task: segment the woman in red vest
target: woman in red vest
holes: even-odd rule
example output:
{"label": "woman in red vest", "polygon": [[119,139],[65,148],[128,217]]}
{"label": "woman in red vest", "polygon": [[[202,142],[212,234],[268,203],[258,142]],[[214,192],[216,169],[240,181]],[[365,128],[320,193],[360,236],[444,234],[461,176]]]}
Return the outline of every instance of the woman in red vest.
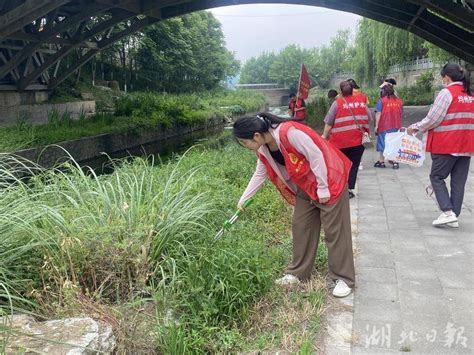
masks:
{"label": "woman in red vest", "polygon": [[256,170],[239,202],[239,207],[259,190],[268,177],[288,202],[294,206],[294,212],[292,228],[293,242],[293,257],[282,278],[276,280],[276,284],[290,284],[308,280],[311,276],[320,237],[321,224],[324,228],[329,260],[329,275],[337,282],[332,294],[337,297],[344,297],[350,294],[355,279],[351,232],[349,201],[347,193],[347,179],[350,163],[344,155],[307,126],[291,120],[286,120],[267,113],[261,113],[257,116],[238,119],[233,125],[233,134],[243,146],[255,152],[258,158]]}
{"label": "woman in red vest", "polygon": [[362,137],[365,132],[369,133],[369,115],[366,96],[362,94],[353,95],[353,88],[350,82],[344,80],[340,85],[342,95],[332,104],[325,118],[325,128],[322,137],[327,139],[343,152],[349,159],[352,163],[348,181],[349,193],[350,198],[354,197],[353,189],[354,189],[361,160],[364,150],[362,143]]}
{"label": "woman in red vest", "polygon": [[303,99],[298,97],[293,93],[291,94],[290,95],[290,100],[288,108],[288,113],[291,118],[294,118],[294,121],[297,121],[301,123],[306,124],[306,105]]}
{"label": "woman in red vest", "polygon": [[[421,121],[410,126],[407,130],[410,134],[417,131],[428,132],[426,151],[431,152],[432,162],[430,177],[433,190],[442,213],[432,224],[438,226],[459,227],[458,218],[461,212],[465,186],[469,170],[471,156],[474,156],[474,97],[470,90],[469,74],[459,64],[447,63],[440,72],[445,88],[440,91],[426,117]],[[451,196],[448,191],[444,180],[450,175]]]}
{"label": "woman in red vest", "polygon": [[[375,111],[376,111],[375,131],[377,135],[377,140],[376,149],[380,155],[379,160],[374,165],[374,167],[381,168],[386,168],[383,153],[385,146],[385,138],[386,134],[398,131],[401,127],[403,111],[403,101],[396,96],[393,86],[389,83],[386,83],[381,89],[381,98],[377,103]],[[393,169],[398,169],[400,165],[396,162],[389,161],[392,165]]]}

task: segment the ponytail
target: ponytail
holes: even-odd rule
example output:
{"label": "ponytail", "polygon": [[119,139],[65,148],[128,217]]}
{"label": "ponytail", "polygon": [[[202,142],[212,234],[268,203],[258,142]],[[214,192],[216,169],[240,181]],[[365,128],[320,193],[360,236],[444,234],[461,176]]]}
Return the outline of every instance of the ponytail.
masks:
{"label": "ponytail", "polygon": [[255,133],[260,133],[262,134],[268,132],[270,128],[276,128],[280,124],[284,122],[291,121],[295,121],[297,120],[283,118],[272,114],[267,112],[261,112],[254,116],[249,116],[240,118],[235,121],[233,125],[233,134],[236,138],[243,139],[253,139]]}
{"label": "ponytail", "polygon": [[453,81],[459,81],[463,83],[463,92],[465,92],[469,95],[472,95],[470,88],[470,77],[466,70],[459,65],[454,63],[448,63],[444,65],[440,73],[442,77],[447,76]]}

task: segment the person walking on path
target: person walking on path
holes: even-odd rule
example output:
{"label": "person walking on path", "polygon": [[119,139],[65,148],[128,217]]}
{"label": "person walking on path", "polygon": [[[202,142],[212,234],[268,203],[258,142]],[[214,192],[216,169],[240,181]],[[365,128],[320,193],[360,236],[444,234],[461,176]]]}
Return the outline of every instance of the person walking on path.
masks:
{"label": "person walking on path", "polygon": [[[385,138],[386,134],[398,131],[401,127],[403,111],[403,101],[396,96],[392,85],[388,83],[381,88],[381,97],[376,105],[375,133],[377,136],[377,140],[376,149],[379,153],[379,159],[373,166],[377,168],[386,168],[383,152],[385,147]],[[399,165],[397,162],[389,161],[392,165],[393,169],[398,169]]]}
{"label": "person walking on path", "polygon": [[[470,90],[469,74],[458,64],[448,63],[442,69],[440,74],[445,88],[439,92],[432,107],[424,119],[408,127],[408,133],[412,133],[417,131],[428,132],[426,151],[431,152],[432,162],[430,177],[431,184],[442,213],[432,224],[436,226],[442,226],[459,227],[458,218],[461,212],[465,186],[467,179],[471,157],[474,153],[474,97]],[[450,184],[451,190],[449,194],[445,181],[449,175],[451,179]]]}
{"label": "person walking on path", "polygon": [[290,95],[290,100],[288,109],[288,113],[290,117],[294,119],[294,121],[297,121],[301,123],[306,124],[306,105],[304,100],[293,93],[291,94]]}
{"label": "person walking on path", "polygon": [[322,137],[327,139],[343,152],[352,163],[348,181],[349,193],[350,199],[355,196],[353,191],[355,187],[358,172],[361,159],[365,149],[362,143],[362,136],[364,132],[369,133],[369,114],[365,95],[353,95],[353,86],[347,81],[340,82],[341,97],[337,98],[330,108],[324,120],[325,126]]}
{"label": "person walking on path", "polygon": [[329,276],[337,282],[332,294],[337,297],[344,297],[350,294],[355,282],[355,277],[351,230],[349,201],[347,191],[347,177],[351,163],[341,152],[326,141],[310,128],[297,122],[283,119],[268,113],[261,113],[256,116],[238,119],[233,126],[233,134],[243,146],[255,152],[258,158],[256,170],[237,204],[239,208],[260,189],[268,177],[286,200],[295,207],[292,224],[293,252],[292,260],[285,271],[283,277],[275,281],[276,284],[285,285],[308,280],[311,276],[320,237],[321,224],[325,232],[325,241],[328,248]]}
{"label": "person walking on path", "polygon": [[368,97],[365,93],[361,91],[360,87],[359,87],[354,79],[351,78],[346,81],[349,82],[353,89],[353,95],[356,96],[360,96],[364,98],[365,100],[366,105],[368,105]]}

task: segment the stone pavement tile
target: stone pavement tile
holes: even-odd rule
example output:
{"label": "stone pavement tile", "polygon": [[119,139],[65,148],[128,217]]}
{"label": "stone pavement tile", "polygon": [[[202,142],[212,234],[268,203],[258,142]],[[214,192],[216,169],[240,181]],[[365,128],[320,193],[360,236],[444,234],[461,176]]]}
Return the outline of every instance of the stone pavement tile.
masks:
{"label": "stone pavement tile", "polygon": [[351,354],[356,355],[374,354],[381,355],[399,354],[400,353],[398,350],[394,350],[383,348],[372,347],[368,348],[362,347],[357,346],[352,348]]}
{"label": "stone pavement tile", "polygon": [[449,317],[436,315],[437,316],[425,315],[417,315],[413,317],[409,317],[404,314],[403,325],[403,333],[398,342],[408,342],[412,353],[433,354],[460,354],[465,353],[466,348],[461,344],[456,344],[456,335],[452,341],[450,341],[445,332],[450,323],[454,325]]}
{"label": "stone pavement tile", "polygon": [[454,289],[446,288],[444,290],[444,296],[453,315],[453,319],[456,320],[456,319],[465,321],[464,324],[459,324],[464,326],[471,325],[471,328],[474,324],[474,294],[473,290]]}
{"label": "stone pavement tile", "polygon": [[419,224],[416,220],[410,221],[403,221],[399,222],[397,221],[393,221],[389,220],[388,222],[389,230],[391,231],[395,231],[400,229],[415,229],[419,228]]}
{"label": "stone pavement tile", "polygon": [[372,242],[366,242],[362,243],[363,242],[359,243],[361,249],[361,253],[364,254],[376,255],[381,256],[390,255],[391,253],[391,247],[390,243]]}
{"label": "stone pavement tile", "polygon": [[430,264],[427,264],[417,259],[408,259],[401,262],[398,258],[395,262],[397,277],[398,280],[412,280],[419,281],[430,280],[434,280],[438,279],[438,275],[435,267]]}
{"label": "stone pavement tile", "polygon": [[440,214],[441,213],[437,205],[433,203],[417,203],[415,204],[411,204],[411,207],[415,212],[420,211],[428,211],[433,213],[433,218],[430,220],[433,220],[437,218]]}
{"label": "stone pavement tile", "polygon": [[456,238],[462,243],[474,243],[474,228],[470,229],[468,229],[461,225],[459,229],[457,230],[456,234]]}
{"label": "stone pavement tile", "polygon": [[369,267],[361,267],[356,268],[356,281],[358,285],[360,283],[371,282],[397,283],[397,280],[394,268]]}
{"label": "stone pavement tile", "polygon": [[384,206],[389,207],[402,207],[406,208],[410,207],[410,204],[408,200],[397,200],[392,199],[388,200],[384,200]]}
{"label": "stone pavement tile", "polygon": [[399,292],[406,292],[404,293],[413,292],[425,294],[430,296],[434,296],[443,297],[444,293],[444,290],[439,279],[435,278],[427,280],[414,280],[401,278],[398,282]]}
{"label": "stone pavement tile", "polygon": [[409,242],[413,240],[422,240],[422,236],[420,231],[418,228],[410,229],[401,229],[401,228],[397,230],[391,230],[389,233],[392,244],[399,242],[407,241]]}
{"label": "stone pavement tile", "polygon": [[424,239],[418,238],[411,238],[413,239],[393,240],[391,245],[393,253],[397,254],[410,255],[408,254],[417,255],[423,254],[427,252],[427,248]]}
{"label": "stone pavement tile", "polygon": [[470,259],[474,258],[474,242],[472,243],[461,242],[463,241],[459,242],[460,248],[466,253],[467,257],[472,258]]}
{"label": "stone pavement tile", "polygon": [[474,288],[474,275],[472,272],[472,266],[470,267],[460,266],[463,264],[459,262],[458,267],[442,267],[437,270],[437,273],[443,287],[448,288],[452,288],[467,289],[472,291]]}
{"label": "stone pavement tile", "polygon": [[369,267],[390,268],[394,268],[394,262],[393,257],[389,254],[385,254],[381,257],[380,255],[365,252],[361,252],[355,259],[355,264],[357,268],[362,267]]}
{"label": "stone pavement tile", "polygon": [[380,231],[378,232],[383,232],[387,233],[389,229],[388,230],[388,225],[384,224],[370,224],[367,223],[363,224],[359,224],[358,229],[360,232],[364,232],[368,231],[375,232]]}
{"label": "stone pavement tile", "polygon": [[404,316],[407,315],[411,316],[418,315],[437,315],[437,317],[444,317],[448,320],[451,314],[447,303],[444,298],[436,295],[429,295],[425,293],[418,293],[412,289],[408,291],[400,291],[399,294],[401,309]]}
{"label": "stone pavement tile", "polygon": [[359,243],[363,244],[367,242],[375,242],[390,243],[390,240],[389,233],[379,232],[375,233],[369,232],[361,232],[357,234],[357,239]]}
{"label": "stone pavement tile", "polygon": [[356,287],[355,294],[357,298],[364,299],[372,299],[392,301],[398,301],[398,286],[396,283],[374,282],[360,282]]}
{"label": "stone pavement tile", "polygon": [[366,223],[375,224],[381,224],[385,226],[387,226],[387,218],[385,214],[383,213],[378,213],[380,214],[367,215],[363,215],[358,217],[358,221],[362,224]]}
{"label": "stone pavement tile", "polygon": [[359,320],[354,320],[353,325],[353,348],[355,347],[363,349],[370,352],[376,350],[398,351],[399,348],[395,341],[401,332],[403,327],[401,322],[378,322]]}
{"label": "stone pavement tile", "polygon": [[427,243],[428,247],[428,251],[433,258],[451,258],[466,257],[467,255],[466,250],[462,248],[461,244],[455,239],[449,245],[445,245],[439,246]]}
{"label": "stone pavement tile", "polygon": [[400,304],[397,302],[388,301],[384,300],[368,299],[360,299],[356,296],[354,302],[354,319],[357,319],[359,321],[388,322],[388,323],[401,321],[401,313]]}
{"label": "stone pavement tile", "polygon": [[422,235],[427,236],[451,236],[456,237],[457,233],[458,235],[459,229],[454,228],[440,227],[435,227],[431,225],[432,221],[428,221],[430,222],[425,225],[421,223],[420,224],[420,230]]}

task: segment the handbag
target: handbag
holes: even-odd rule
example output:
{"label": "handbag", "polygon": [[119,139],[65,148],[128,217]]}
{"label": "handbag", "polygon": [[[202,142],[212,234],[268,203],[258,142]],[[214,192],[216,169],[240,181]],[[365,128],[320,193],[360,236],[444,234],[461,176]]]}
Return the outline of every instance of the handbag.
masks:
{"label": "handbag", "polygon": [[361,144],[365,147],[366,147],[370,146],[371,142],[371,141],[369,133],[364,130],[363,129],[360,124],[358,124],[357,120],[345,98],[343,96],[343,100],[347,106],[352,116],[353,116],[354,122],[358,129],[361,133]]}

